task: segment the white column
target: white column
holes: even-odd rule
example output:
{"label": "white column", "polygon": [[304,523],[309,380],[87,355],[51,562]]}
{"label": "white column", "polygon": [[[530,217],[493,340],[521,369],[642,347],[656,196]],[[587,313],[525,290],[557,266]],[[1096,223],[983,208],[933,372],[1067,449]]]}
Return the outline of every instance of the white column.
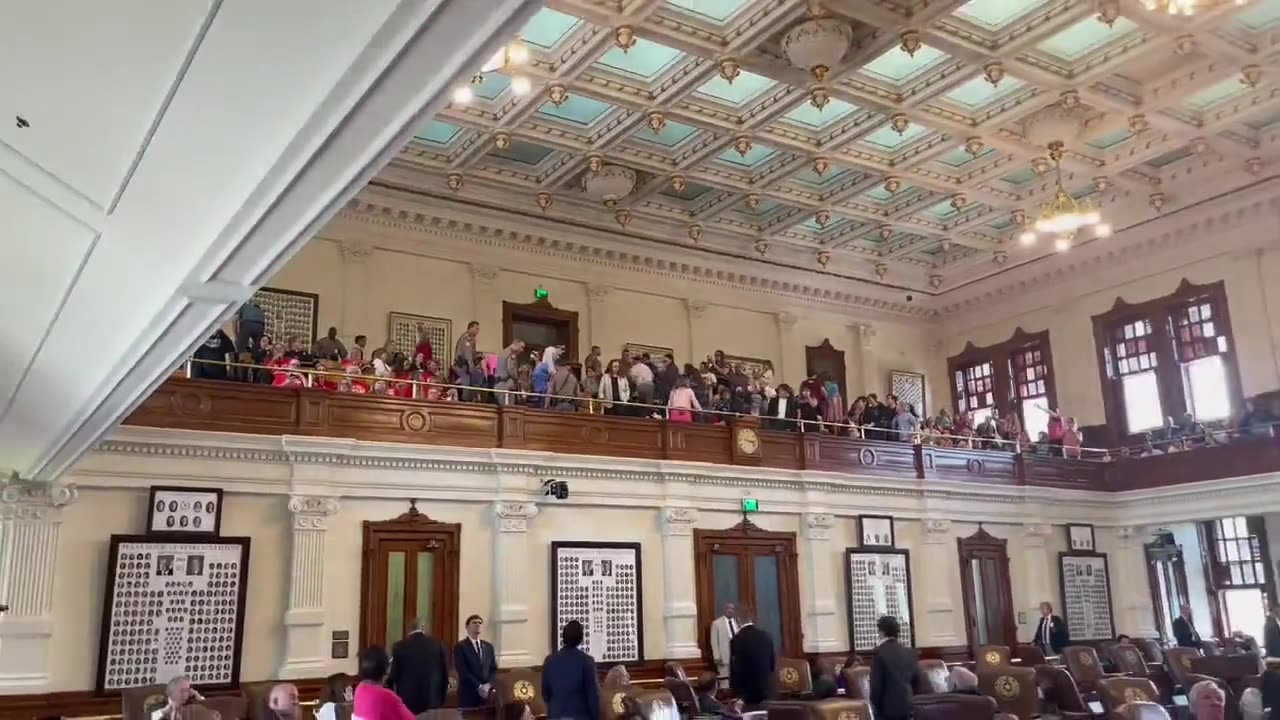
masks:
{"label": "white column", "polygon": [[856,346],[858,350],[860,379],[862,384],[861,394],[870,393],[875,393],[882,398],[887,391],[887,377],[878,377],[878,371],[874,353],[874,348],[876,332],[875,328],[868,324],[858,324],[857,328],[858,342]]}
{"label": "white column", "polygon": [[[452,331],[452,342],[456,342],[457,338],[466,330],[467,323],[474,320],[480,323],[481,331],[476,350],[491,352],[501,352],[503,347],[502,338],[502,298],[496,283],[500,276],[500,270],[495,267],[471,263],[469,267],[472,281],[471,308],[469,317],[455,322]],[[437,360],[442,366],[452,364],[454,348],[452,346],[436,352]],[[442,356],[447,358],[447,362],[439,360]]]}
{"label": "white column", "polygon": [[805,368],[803,362],[793,362],[793,355],[798,358],[802,351],[795,339],[794,329],[797,319],[794,314],[785,311],[776,313],[775,317],[777,322],[779,351],[777,357],[777,365],[774,369],[775,383],[791,382],[796,388],[805,377]]}
{"label": "white column", "polygon": [[528,522],[538,514],[536,503],[524,501],[498,501],[493,505],[496,517],[494,547],[496,630],[494,637],[500,667],[529,667],[542,658],[545,653],[535,653],[535,648],[546,648],[545,637],[540,644],[531,634],[529,624],[529,608],[527,602],[531,557],[528,536]]}
{"label": "white column", "polygon": [[704,355],[711,353],[715,349],[708,347],[704,353],[697,343],[699,338],[698,327],[698,322],[704,315],[709,306],[703,301],[686,299],[685,303],[688,319],[689,352],[691,360],[696,366]]}
{"label": "white column", "polygon": [[324,603],[327,519],[339,511],[339,500],[331,496],[305,495],[290,495],[288,506],[292,519],[291,565],[288,608],[284,616],[285,637],[283,661],[278,674],[282,678],[302,678],[323,676],[328,672],[329,646],[324,634],[326,620]]}
{"label": "white column", "polygon": [[833,551],[831,547],[830,536],[834,521],[833,515],[825,512],[809,512],[804,515],[805,525],[803,558],[802,562],[806,584],[804,647],[805,652],[820,653],[846,649],[847,642],[841,642],[836,636],[835,620],[837,603],[835,598],[843,596],[844,589],[837,584],[837,576],[831,572]]}
{"label": "white column", "polygon": [[1144,542],[1153,534],[1141,528],[1124,526],[1115,528],[1117,552],[1110,554],[1108,558],[1108,571],[1110,576],[1115,632],[1128,634],[1134,637],[1159,637],[1159,632],[1155,625],[1154,606],[1148,578]]}
{"label": "white column", "polygon": [[950,591],[936,591],[927,593],[923,601],[916,600],[917,614],[922,607],[924,611],[920,618],[919,646],[950,646],[967,644],[967,636],[964,631],[964,617],[963,606],[958,600],[960,586],[957,571],[957,546],[951,532],[951,520],[934,518],[922,521],[924,530],[920,572],[912,577],[928,578],[931,588],[954,588],[955,595]]}
{"label": "white column", "polygon": [[601,362],[607,362],[614,352],[618,352],[621,348],[605,351],[603,341],[605,335],[606,321],[606,305],[610,291],[609,287],[600,285],[588,284],[586,287],[587,291],[589,312],[589,336],[586,343],[580,343],[579,354],[579,359],[585,358],[593,345],[602,347],[602,351],[605,355]]}
{"label": "white column", "polygon": [[694,508],[668,507],[663,510],[663,554],[664,566],[661,574],[664,585],[665,658],[693,658],[701,655],[698,643],[697,609],[693,589],[696,585],[692,528],[700,516]]}
{"label": "white column", "polygon": [[[374,252],[374,245],[369,241],[344,240],[339,243],[342,264],[341,275],[342,292],[340,315],[337,322],[339,333],[349,348],[353,343],[356,334],[369,334],[370,328],[364,326],[369,320],[368,306],[369,286],[368,260]],[[383,340],[370,337],[370,344],[380,344]],[[323,334],[327,328],[319,328],[318,333]]]}
{"label": "white column", "polygon": [[1060,607],[1060,591],[1055,558],[1051,558],[1047,545],[1047,539],[1053,531],[1053,526],[1042,523],[1031,523],[1023,526],[1023,579],[1021,592],[1015,594],[1015,621],[1021,611],[1026,614],[1027,624],[1018,624],[1020,637],[1030,637],[1039,619],[1039,603],[1048,601],[1054,606],[1056,614],[1063,615],[1066,609]]}
{"label": "white column", "polygon": [[[48,686],[53,636],[55,631],[53,608],[54,581],[61,520],[61,509],[77,499],[76,486],[18,482],[4,485],[0,491],[0,604],[8,604],[9,611],[0,616],[0,693],[39,692]],[[85,592],[85,587],[66,587],[63,592]]]}

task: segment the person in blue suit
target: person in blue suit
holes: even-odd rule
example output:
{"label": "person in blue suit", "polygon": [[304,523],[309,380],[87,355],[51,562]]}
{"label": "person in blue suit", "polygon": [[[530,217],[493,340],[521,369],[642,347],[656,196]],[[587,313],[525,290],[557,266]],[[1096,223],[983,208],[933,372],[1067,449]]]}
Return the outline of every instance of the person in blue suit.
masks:
{"label": "person in blue suit", "polygon": [[542,671],[542,692],[547,710],[547,718],[555,720],[600,720],[600,703],[596,664],[590,655],[579,649],[584,637],[583,627],[576,619],[566,624],[561,633],[562,647],[544,660]]}

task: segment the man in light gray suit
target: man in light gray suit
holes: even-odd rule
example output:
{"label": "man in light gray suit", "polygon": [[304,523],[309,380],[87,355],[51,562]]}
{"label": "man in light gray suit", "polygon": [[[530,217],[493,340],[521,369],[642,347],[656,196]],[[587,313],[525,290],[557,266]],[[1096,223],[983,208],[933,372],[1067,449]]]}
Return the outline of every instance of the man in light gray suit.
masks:
{"label": "man in light gray suit", "polygon": [[734,602],[727,602],[724,606],[722,616],[713,621],[710,630],[710,642],[717,673],[718,680],[721,685],[727,684],[730,674],[730,642],[737,633],[740,627],[738,622],[735,618],[736,608]]}

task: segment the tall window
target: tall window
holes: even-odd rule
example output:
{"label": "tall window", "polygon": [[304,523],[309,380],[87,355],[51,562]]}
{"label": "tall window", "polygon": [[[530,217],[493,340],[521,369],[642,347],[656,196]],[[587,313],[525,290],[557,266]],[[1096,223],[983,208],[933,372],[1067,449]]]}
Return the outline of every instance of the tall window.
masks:
{"label": "tall window", "polygon": [[959,414],[968,414],[976,424],[997,410],[1001,417],[1017,416],[1022,426],[1033,440],[1048,427],[1048,409],[1056,407],[1051,348],[1047,331],[1032,334],[1023,332],[1020,327],[1008,341],[980,348],[969,343],[963,352],[948,359],[948,367],[953,378],[954,410]]}
{"label": "tall window", "polygon": [[1159,427],[1168,415],[1178,420],[1188,411],[1203,422],[1228,418],[1241,403],[1239,377],[1234,354],[1224,284],[1193,285],[1185,280],[1173,294],[1132,305],[1118,299],[1113,309],[1093,318],[1106,415],[1113,442],[1126,442],[1130,436]]}
{"label": "tall window", "polygon": [[1211,590],[1216,593],[1221,631],[1225,634],[1238,630],[1261,639],[1267,613],[1269,580],[1265,525],[1262,517],[1234,516],[1204,523],[1202,535],[1209,547],[1210,564],[1209,575]]}

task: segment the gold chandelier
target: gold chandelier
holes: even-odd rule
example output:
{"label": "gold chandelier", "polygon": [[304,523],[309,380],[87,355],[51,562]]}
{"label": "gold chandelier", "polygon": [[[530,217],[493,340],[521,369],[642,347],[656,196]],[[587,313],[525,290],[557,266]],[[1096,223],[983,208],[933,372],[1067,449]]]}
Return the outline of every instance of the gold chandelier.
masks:
{"label": "gold chandelier", "polygon": [[1024,231],[1019,238],[1022,245],[1033,245],[1038,239],[1040,234],[1055,236],[1055,249],[1062,253],[1070,249],[1072,242],[1082,229],[1092,229],[1094,238],[1105,238],[1111,234],[1111,226],[1102,222],[1100,213],[1088,199],[1078,200],[1066,191],[1063,185],[1060,164],[1064,154],[1064,144],[1056,141],[1049,144],[1049,155],[1055,166],[1056,178],[1056,189],[1052,199],[1042,205],[1040,215],[1031,228]]}
{"label": "gold chandelier", "polygon": [[511,76],[511,91],[519,97],[528,94],[532,88],[532,83],[529,77],[518,72],[516,69],[527,64],[530,57],[528,48],[520,38],[516,37],[512,42],[498,50],[471,79],[467,85],[461,85],[455,88],[452,99],[455,104],[466,104],[474,99],[473,85],[481,85],[485,80],[485,74],[496,71],[503,71]]}
{"label": "gold chandelier", "polygon": [[[1164,12],[1170,15],[1192,16],[1199,10],[1201,4],[1199,0],[1141,0],[1146,10]],[[1248,0],[1234,0],[1234,5],[1243,6]]]}

